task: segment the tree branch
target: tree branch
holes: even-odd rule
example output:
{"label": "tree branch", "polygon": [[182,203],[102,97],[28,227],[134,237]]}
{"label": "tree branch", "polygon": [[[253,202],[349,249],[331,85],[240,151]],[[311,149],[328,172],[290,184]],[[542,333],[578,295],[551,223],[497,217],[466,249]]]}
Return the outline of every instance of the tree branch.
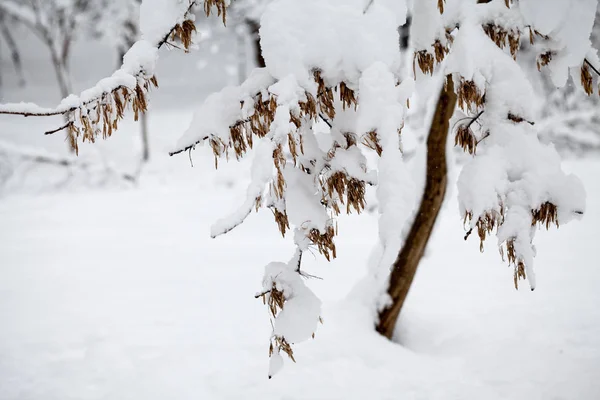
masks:
{"label": "tree branch", "polygon": [[197,145],[204,141],[209,139],[209,136],[206,136],[198,140],[192,144],[180,149],[175,150],[171,152],[169,152],[169,155],[172,156],[178,154],[194,149],[196,145]]}
{"label": "tree branch", "polygon": [[69,121],[64,125],[60,127],[53,130],[47,131],[43,134],[45,135],[48,135],[53,134],[60,131],[68,128],[73,125],[73,121]]}
{"label": "tree branch", "polygon": [[[101,100],[105,96],[116,92],[126,87],[122,84],[119,85],[109,90],[101,90],[100,93],[85,100],[80,104],[76,106],[64,107],[59,106],[53,109],[43,108],[36,105],[28,105],[32,110],[28,110],[18,109],[22,104],[0,104],[0,114],[11,115],[20,115],[26,117],[43,117],[68,114],[73,112],[80,108]],[[158,50],[164,45],[175,30],[178,25],[174,25],[164,37],[155,45]],[[183,14],[183,16],[187,15],[198,2],[195,0],[190,2],[189,6]],[[27,23],[35,28],[42,24],[22,18],[20,21]],[[0,9],[10,12],[13,7],[6,7],[4,3],[0,3]],[[137,77],[142,73],[141,71],[132,76]],[[131,90],[133,88],[126,88]]]}
{"label": "tree branch", "polygon": [[588,65],[596,74],[600,76],[600,72],[593,66],[591,62],[586,59],[588,58],[584,59],[584,63]]}

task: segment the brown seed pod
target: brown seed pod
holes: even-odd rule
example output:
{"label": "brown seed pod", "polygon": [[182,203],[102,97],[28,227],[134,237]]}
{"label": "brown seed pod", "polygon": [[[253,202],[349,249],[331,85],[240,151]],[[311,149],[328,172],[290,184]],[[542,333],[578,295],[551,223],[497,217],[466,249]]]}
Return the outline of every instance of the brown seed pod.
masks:
{"label": "brown seed pod", "polygon": [[425,50],[421,50],[414,53],[413,64],[413,72],[416,76],[416,72],[415,61],[419,66],[420,70],[425,74],[433,75],[434,65],[434,56],[430,53]]}
{"label": "brown seed pod", "polygon": [[465,151],[472,155],[476,153],[477,140],[473,132],[470,127],[466,124],[461,124],[457,129],[455,137],[455,146],[457,145],[461,147]]}
{"label": "brown seed pod", "polygon": [[379,142],[378,136],[375,130],[372,131],[368,132],[363,138],[362,143],[367,147],[375,151],[379,155],[377,156],[381,156],[383,148],[382,147]]}
{"label": "brown seed pod", "polygon": [[472,112],[476,111],[480,107],[485,103],[485,93],[481,93],[479,89],[475,83],[471,80],[466,80],[462,77],[459,86],[457,92],[459,107],[465,111]]}
{"label": "brown seed pod", "polygon": [[532,213],[532,227],[539,223],[548,229],[553,222],[559,228],[558,213],[557,206],[552,203],[547,201],[540,206],[540,208],[531,211]]}
{"label": "brown seed pod", "polygon": [[320,111],[330,119],[335,119],[335,112],[333,92],[331,88],[326,86],[324,81],[319,70],[313,70],[313,75],[314,79],[318,86],[317,102],[319,107]]}
{"label": "brown seed pod", "polygon": [[287,214],[284,209],[283,213],[276,208],[274,207],[271,209],[273,213],[275,220],[279,230],[282,235],[282,237],[285,237],[286,229],[290,229],[289,222]]}
{"label": "brown seed pod", "polygon": [[206,16],[210,16],[212,7],[215,7],[217,10],[217,15],[222,17],[223,24],[225,25],[226,23],[226,14],[227,6],[225,0],[205,0],[204,5],[204,11],[206,15]]}
{"label": "brown seed pod", "polygon": [[584,63],[581,68],[581,83],[583,88],[585,92],[588,96],[592,94],[593,94],[593,79],[588,67],[588,65]]}
{"label": "brown seed pod", "polygon": [[547,51],[537,56],[537,65],[538,71],[540,71],[542,67],[548,65],[551,61],[553,57],[554,53],[551,51]]}
{"label": "brown seed pod", "polygon": [[329,261],[332,259],[336,258],[336,248],[333,240],[335,233],[333,226],[328,226],[325,231],[325,233],[322,233],[318,230],[314,228],[310,230],[308,237],[311,242],[317,246],[319,252]]}

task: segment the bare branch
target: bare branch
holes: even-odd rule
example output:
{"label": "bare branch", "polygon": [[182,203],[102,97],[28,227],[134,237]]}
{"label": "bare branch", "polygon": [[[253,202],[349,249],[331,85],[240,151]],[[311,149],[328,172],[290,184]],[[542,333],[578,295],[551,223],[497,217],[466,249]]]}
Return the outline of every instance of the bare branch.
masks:
{"label": "bare branch", "polygon": [[600,73],[588,59],[584,59],[584,63],[588,65],[596,74],[600,76]]}
{"label": "bare branch", "polygon": [[71,126],[73,125],[73,121],[69,121],[64,125],[60,127],[53,130],[47,131],[43,134],[48,135],[53,134],[62,130],[67,129]]}
{"label": "bare branch", "polygon": [[197,145],[204,141],[209,139],[209,136],[206,136],[201,139],[197,141],[192,144],[180,149],[175,150],[171,152],[169,152],[170,157],[171,156],[182,153],[188,151],[193,150],[195,147]]}

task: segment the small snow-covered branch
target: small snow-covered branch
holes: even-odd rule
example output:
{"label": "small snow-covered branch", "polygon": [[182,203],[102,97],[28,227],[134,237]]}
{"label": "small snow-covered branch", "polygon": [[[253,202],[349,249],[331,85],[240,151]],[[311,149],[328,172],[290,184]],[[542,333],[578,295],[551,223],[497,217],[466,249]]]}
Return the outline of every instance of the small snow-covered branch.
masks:
{"label": "small snow-covered branch", "polygon": [[[61,127],[45,133],[50,134],[66,128],[71,146],[77,151],[77,140],[81,134],[84,140],[94,141],[96,136],[101,132],[104,138],[110,136],[122,118],[126,107],[132,107],[135,121],[147,108],[147,93],[151,86],[158,86],[154,73],[158,55],[158,49],[176,38],[182,43],[182,47],[187,51],[191,45],[193,35],[196,30],[193,20],[192,10],[197,4],[199,0],[175,1],[169,0],[151,0],[142,3],[140,14],[142,38],[135,43],[124,56],[122,66],[109,77],[101,80],[93,87],[82,92],[79,96],[71,95],[64,99],[56,108],[44,108],[32,103],[0,104],[0,114],[17,115],[28,117],[45,117],[55,115],[67,115],[68,123]],[[206,15],[210,13],[213,6],[217,8],[219,14],[224,16],[225,8],[230,2],[224,0],[207,0],[204,4]],[[8,7],[14,12],[18,8]]]}
{"label": "small snow-covered branch", "polygon": [[267,142],[261,142],[256,150],[251,169],[251,181],[247,189],[247,196],[245,201],[238,211],[226,218],[220,220],[211,227],[211,237],[215,238],[232,230],[241,224],[251,212],[254,208],[258,211],[262,204],[262,195],[267,185],[273,177],[271,164],[273,149],[272,144]]}

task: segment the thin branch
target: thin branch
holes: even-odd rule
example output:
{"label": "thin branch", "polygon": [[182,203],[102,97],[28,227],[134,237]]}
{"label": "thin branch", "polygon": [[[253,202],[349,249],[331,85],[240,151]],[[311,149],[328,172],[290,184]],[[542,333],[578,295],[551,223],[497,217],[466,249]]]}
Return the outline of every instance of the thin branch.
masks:
{"label": "thin branch", "polygon": [[490,131],[488,131],[476,142],[476,146],[477,145],[485,139],[490,136]]}
{"label": "thin branch", "polygon": [[[170,30],[163,38],[162,40],[157,43],[157,48],[161,48],[168,40],[175,30],[177,25],[174,25]],[[193,7],[197,4],[197,0],[192,0],[194,1],[191,1],[189,6],[184,14],[185,15],[186,15],[192,11]]]}
{"label": "thin branch", "polygon": [[328,128],[332,128],[332,125],[330,121],[321,113],[319,113],[319,117],[330,127]]}
{"label": "thin branch", "polygon": [[251,213],[254,207],[253,203],[249,208],[247,208],[242,211],[243,215],[239,216],[235,214],[229,215],[229,219],[234,216],[239,217],[236,221],[227,225],[226,227],[219,230],[215,230],[216,224],[223,223],[227,222],[227,217],[220,220],[211,228],[215,232],[211,232],[211,238],[215,239],[219,236],[226,234],[242,224]]}
{"label": "thin branch", "polygon": [[118,91],[122,89],[130,89],[123,85],[120,85],[108,92],[103,92],[100,96],[95,96],[91,99],[84,102],[77,106],[73,106],[66,108],[47,109],[39,108],[40,111],[17,111],[13,110],[15,105],[11,105],[11,107],[2,109],[4,105],[0,104],[0,114],[11,115],[19,115],[25,117],[44,117],[60,115],[67,114],[72,112],[83,106],[86,106],[92,103],[97,102],[104,96]]}
{"label": "thin branch", "polygon": [[[0,114],[11,115],[20,115],[26,117],[43,117],[68,114],[80,108],[101,100],[103,96],[114,93],[126,87],[124,85],[120,85],[109,91],[104,91],[100,94],[90,99],[85,101],[78,105],[65,108],[58,107],[54,109],[45,109],[39,108],[39,110],[29,111],[20,111],[16,109],[14,104],[7,107],[0,104]],[[174,25],[164,37],[163,39],[156,44],[156,48],[160,49],[164,45],[175,30],[177,25]],[[197,0],[193,0],[183,15],[187,15],[197,3]]]}
{"label": "thin branch", "polygon": [[190,164],[192,168],[194,167],[192,157],[192,148],[190,148],[188,152]]}
{"label": "thin branch", "polygon": [[171,156],[182,153],[188,151],[193,150],[195,147],[197,145],[204,141],[209,139],[209,136],[206,136],[196,141],[192,144],[180,149],[170,152],[169,153],[170,157]]}
{"label": "thin branch", "polygon": [[467,125],[467,128],[471,128],[469,127],[483,114],[485,110],[480,111]]}
{"label": "thin branch", "polygon": [[74,124],[74,122],[73,121],[69,121],[64,125],[60,127],[53,130],[47,131],[43,134],[46,135],[48,135],[53,134],[60,131],[68,128]]}
{"label": "thin branch", "polygon": [[584,63],[586,63],[596,74],[600,76],[600,72],[593,66],[591,62],[586,59],[588,58],[584,59]]}
{"label": "thin branch", "polygon": [[470,228],[466,233],[464,237],[465,242],[471,234],[473,230],[473,228]]}
{"label": "thin branch", "polygon": [[167,47],[168,46],[172,46],[170,47],[175,48],[179,50],[185,51],[185,50],[181,48],[181,47],[171,42],[166,42]]}
{"label": "thin branch", "polygon": [[268,290],[255,294],[254,298],[256,299],[265,295],[271,292],[271,290]]}
{"label": "thin branch", "polygon": [[310,279],[308,278],[314,279],[323,280],[323,278],[315,275],[309,274],[303,271],[298,271],[298,272],[303,278]]}

